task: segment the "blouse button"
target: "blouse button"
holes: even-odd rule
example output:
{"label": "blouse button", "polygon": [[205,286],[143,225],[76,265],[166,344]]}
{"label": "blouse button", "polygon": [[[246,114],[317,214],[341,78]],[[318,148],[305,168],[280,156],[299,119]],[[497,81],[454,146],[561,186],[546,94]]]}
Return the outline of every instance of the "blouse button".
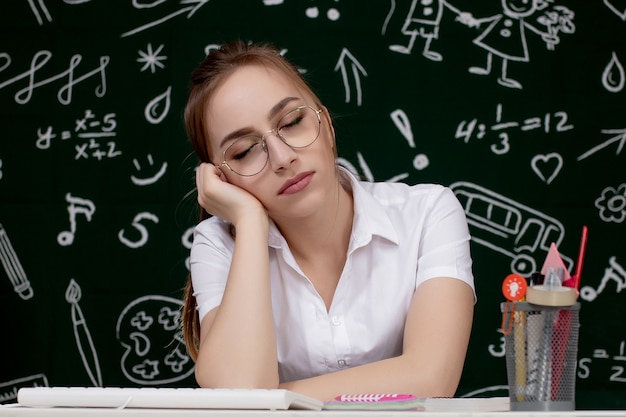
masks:
{"label": "blouse button", "polygon": [[340,317],[335,315],[336,316],[332,316],[331,321],[333,325],[338,326],[342,324],[341,318]]}

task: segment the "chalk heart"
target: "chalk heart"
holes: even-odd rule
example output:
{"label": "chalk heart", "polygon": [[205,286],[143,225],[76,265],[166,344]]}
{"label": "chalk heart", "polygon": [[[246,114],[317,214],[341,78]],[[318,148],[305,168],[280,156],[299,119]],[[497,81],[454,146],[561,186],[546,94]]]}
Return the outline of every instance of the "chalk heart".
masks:
{"label": "chalk heart", "polygon": [[542,181],[546,182],[546,184],[550,184],[559,173],[563,165],[563,160],[560,154],[556,153],[551,153],[544,155],[536,155],[531,162],[531,166],[533,170]]}

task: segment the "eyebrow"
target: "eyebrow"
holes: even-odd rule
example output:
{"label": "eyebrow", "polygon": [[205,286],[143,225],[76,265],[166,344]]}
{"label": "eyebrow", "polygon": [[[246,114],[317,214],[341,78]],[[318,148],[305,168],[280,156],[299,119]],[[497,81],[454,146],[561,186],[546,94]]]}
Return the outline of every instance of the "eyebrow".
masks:
{"label": "eyebrow", "polygon": [[[285,97],[273,106],[268,113],[268,120],[275,118],[278,114],[282,112],[287,105],[291,102],[297,100],[301,99],[297,97]],[[219,148],[220,150],[228,142],[245,135],[253,133],[253,129],[249,127],[245,127],[234,131],[228,134],[220,141]]]}

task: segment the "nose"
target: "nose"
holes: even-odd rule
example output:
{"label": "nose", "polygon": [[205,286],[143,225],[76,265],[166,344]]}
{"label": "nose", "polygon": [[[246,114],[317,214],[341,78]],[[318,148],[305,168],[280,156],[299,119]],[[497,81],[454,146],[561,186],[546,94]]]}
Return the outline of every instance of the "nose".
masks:
{"label": "nose", "polygon": [[297,154],[294,149],[285,143],[275,130],[273,130],[266,133],[264,136],[267,147],[268,156],[269,160],[269,164],[272,170],[277,171],[289,167],[293,161],[297,158]]}

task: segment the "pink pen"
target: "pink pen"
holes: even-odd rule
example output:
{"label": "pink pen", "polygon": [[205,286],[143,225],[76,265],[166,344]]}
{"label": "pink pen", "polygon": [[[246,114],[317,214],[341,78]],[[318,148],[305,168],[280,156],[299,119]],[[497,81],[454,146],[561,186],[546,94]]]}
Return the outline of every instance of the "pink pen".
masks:
{"label": "pink pen", "polygon": [[578,293],[580,284],[582,271],[586,249],[587,239],[588,233],[588,229],[585,224],[583,227],[581,239],[577,261],[576,270],[573,276],[568,280],[563,283],[563,285],[568,287],[575,288]]}

